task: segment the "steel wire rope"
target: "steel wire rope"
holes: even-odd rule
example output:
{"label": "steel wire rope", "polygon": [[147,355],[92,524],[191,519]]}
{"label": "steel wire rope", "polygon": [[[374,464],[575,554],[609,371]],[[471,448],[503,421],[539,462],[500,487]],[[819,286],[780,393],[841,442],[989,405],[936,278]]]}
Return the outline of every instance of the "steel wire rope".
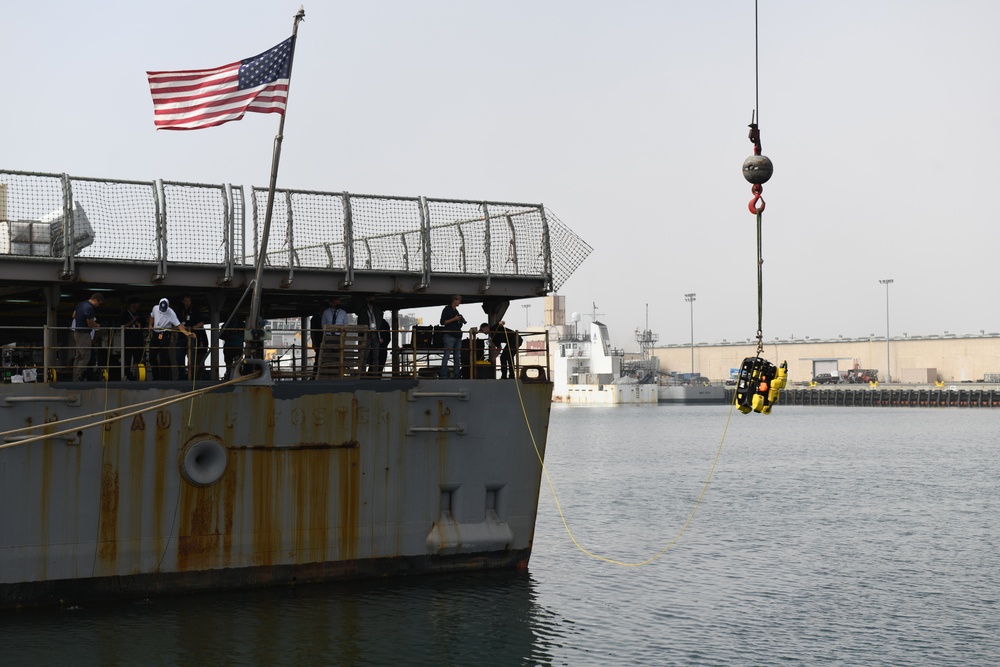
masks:
{"label": "steel wire rope", "polygon": [[565,531],[576,548],[586,555],[596,560],[624,567],[638,567],[647,565],[657,560],[667,553],[679,540],[692,522],[707,490],[719,461],[735,405],[735,402],[730,404],[730,408],[719,444],[703,486],[694,505],[685,522],[673,538],[661,549],[649,557],[641,561],[629,562],[607,557],[593,552],[579,543],[569,525],[543,457],[540,452],[528,418],[521,391],[521,382],[515,377],[515,385],[521,410],[532,445],[548,484]]}
{"label": "steel wire rope", "polygon": [[759,42],[758,19],[758,1],[755,0],[754,7],[754,18],[755,16],[754,27],[755,57],[755,106],[756,120],[759,125],[760,120],[759,111]]}
{"label": "steel wire rope", "polygon": [[[765,208],[765,203],[762,197],[763,188],[762,184],[770,178],[769,172],[762,180],[750,180],[753,184],[751,191],[754,196],[748,206],[751,212],[756,215],[757,267],[757,282],[758,318],[756,335],[757,339],[757,356],[760,357],[764,352],[762,322],[763,305],[762,244],[762,214]],[[762,152],[759,130],[760,119],[759,90],[759,21],[758,0],[754,0],[754,63],[755,85],[755,104],[752,116],[750,138],[754,145],[754,156],[761,156]]]}
{"label": "steel wire rope", "polygon": [[758,313],[757,334],[757,356],[761,356],[764,350],[763,343],[762,318],[763,312],[763,281],[762,268],[763,264],[762,251],[762,211],[758,211],[756,215],[757,262],[757,309]]}

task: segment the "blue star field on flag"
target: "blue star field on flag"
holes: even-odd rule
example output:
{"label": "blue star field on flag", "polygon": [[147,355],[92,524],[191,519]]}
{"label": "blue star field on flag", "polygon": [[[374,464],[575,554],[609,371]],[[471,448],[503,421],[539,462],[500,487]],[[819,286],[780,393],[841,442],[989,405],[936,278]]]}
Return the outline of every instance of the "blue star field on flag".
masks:
{"label": "blue star field on flag", "polygon": [[239,69],[239,89],[242,90],[273,82],[279,79],[286,79],[290,77],[292,46],[292,37],[269,50],[255,57],[244,59]]}

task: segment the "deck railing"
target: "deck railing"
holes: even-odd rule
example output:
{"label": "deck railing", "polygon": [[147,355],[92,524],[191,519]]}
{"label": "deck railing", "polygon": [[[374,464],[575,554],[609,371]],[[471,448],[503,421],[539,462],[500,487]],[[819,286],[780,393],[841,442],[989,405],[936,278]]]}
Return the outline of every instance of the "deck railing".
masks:
{"label": "deck railing", "polygon": [[[320,344],[319,361],[308,330],[269,330],[262,351],[275,381],[295,381],[317,379],[433,378],[438,376],[444,354],[443,345],[434,337],[428,339],[413,330],[389,330],[391,341],[381,367],[371,368],[366,363],[369,329],[353,326],[329,327]],[[232,366],[242,358],[245,332],[239,329],[206,329],[207,345],[177,332],[169,343],[160,347],[153,345],[147,332],[142,332],[140,345],[130,340],[124,327],[105,327],[93,340],[83,379],[87,381],[215,381],[226,378]],[[73,330],[69,327],[0,327],[0,335],[16,335],[21,342],[0,347],[3,383],[72,381],[76,351]],[[552,377],[549,362],[549,338],[547,332],[519,331],[525,342],[512,358],[515,377],[530,381],[547,381]],[[463,343],[460,352],[462,378],[495,379],[499,370],[498,351],[472,330],[463,333]],[[543,340],[543,347],[527,345],[529,340]],[[153,358],[158,351],[163,352],[158,360]]]}
{"label": "deck railing", "polygon": [[[592,249],[541,204],[375,195],[286,189],[277,190],[271,228],[263,258],[267,266],[284,269],[288,285],[299,268],[342,271],[345,286],[352,284],[355,271],[405,272],[416,275],[418,285],[428,285],[433,274],[481,275],[488,286],[490,277],[526,277],[540,280],[545,291],[557,291]],[[0,255],[62,259],[64,280],[73,276],[78,259],[152,264],[154,280],[165,280],[172,264],[219,265],[225,282],[237,268],[255,266],[261,243],[267,189],[252,187],[247,197],[242,186],[177,182],[113,180],[31,172],[0,170]]]}

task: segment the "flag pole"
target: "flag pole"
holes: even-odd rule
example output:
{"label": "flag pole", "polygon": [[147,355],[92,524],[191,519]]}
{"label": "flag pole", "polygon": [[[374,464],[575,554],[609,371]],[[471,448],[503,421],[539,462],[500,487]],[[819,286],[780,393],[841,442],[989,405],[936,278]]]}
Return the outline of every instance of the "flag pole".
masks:
{"label": "flag pole", "polygon": [[246,357],[251,358],[263,358],[263,331],[259,326],[262,272],[267,248],[272,215],[285,118],[287,110],[297,33],[298,26],[305,16],[304,7],[301,6],[294,18],[292,38],[293,48],[289,63],[289,81],[286,93],[285,110],[280,117],[278,132],[274,140],[271,169],[264,222],[262,232],[260,249],[256,261],[256,268],[250,307],[250,315],[246,326],[252,333],[247,344]]}

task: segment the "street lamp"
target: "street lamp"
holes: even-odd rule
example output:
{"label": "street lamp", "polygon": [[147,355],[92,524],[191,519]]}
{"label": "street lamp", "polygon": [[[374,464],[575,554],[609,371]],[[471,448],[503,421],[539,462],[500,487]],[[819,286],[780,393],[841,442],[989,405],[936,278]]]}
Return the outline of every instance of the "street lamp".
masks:
{"label": "street lamp", "polygon": [[690,308],[691,342],[691,374],[694,375],[694,346],[693,323],[693,304],[696,299],[696,293],[689,293],[684,295],[685,300],[690,304]]}
{"label": "street lamp", "polygon": [[886,382],[891,383],[890,363],[889,326],[889,286],[895,281],[892,279],[880,279],[878,283],[886,285],[886,353],[887,357],[886,372]]}
{"label": "street lamp", "polygon": [[529,326],[528,321],[528,309],[530,309],[531,305],[532,304],[521,304],[522,306],[525,310],[525,325],[526,329]]}

